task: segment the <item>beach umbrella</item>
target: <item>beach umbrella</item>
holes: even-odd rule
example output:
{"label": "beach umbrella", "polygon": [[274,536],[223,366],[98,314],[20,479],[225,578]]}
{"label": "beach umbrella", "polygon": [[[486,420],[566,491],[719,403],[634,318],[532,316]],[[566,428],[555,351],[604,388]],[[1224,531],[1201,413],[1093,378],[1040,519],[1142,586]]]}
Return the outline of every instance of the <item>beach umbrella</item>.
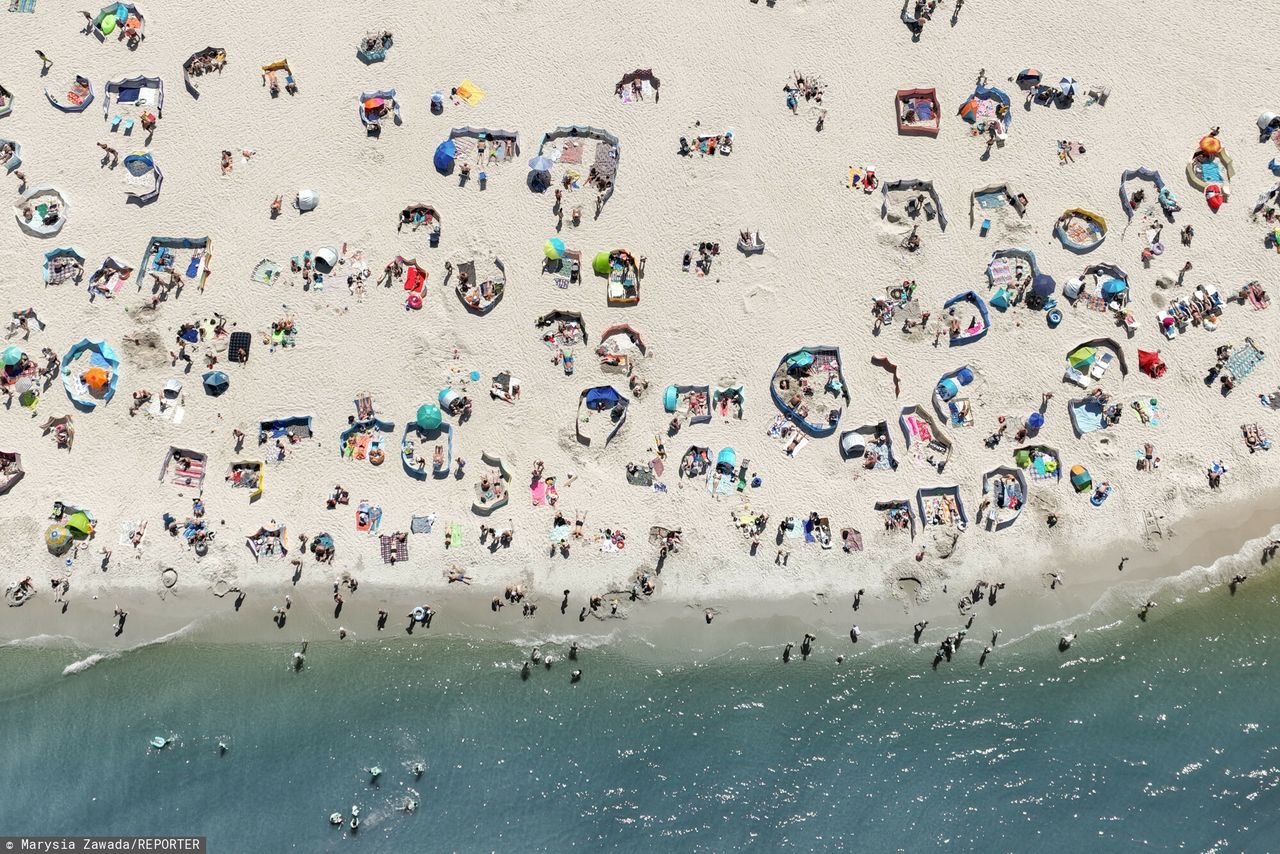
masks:
{"label": "beach umbrella", "polygon": [[1039,84],[1042,78],[1041,72],[1035,68],[1026,68],[1019,72],[1016,78],[1016,82],[1021,86],[1032,87]]}
{"label": "beach umbrella", "polygon": [[545,156],[539,155],[529,161],[529,166],[532,171],[539,172],[548,172],[554,167],[554,162]]}
{"label": "beach umbrella", "polygon": [[313,546],[318,546],[324,548],[332,548],[334,543],[332,536],[326,533],[323,533],[316,536],[313,541]]}
{"label": "beach umbrella", "polygon": [[972,123],[976,120],[976,116],[978,107],[978,99],[975,97],[970,97],[962,106],[959,111],[960,117],[966,121]]}
{"label": "beach umbrella", "polygon": [[48,527],[44,534],[46,545],[51,552],[58,554],[65,550],[69,545],[71,541],[71,536],[66,526],[56,524]]}
{"label": "beach umbrella", "polygon": [[420,406],[416,415],[416,423],[419,429],[426,430],[434,430],[439,428],[442,422],[442,414],[440,408],[433,404],[428,403]]}
{"label": "beach umbrella", "polygon": [[202,375],[203,385],[206,393],[211,396],[218,396],[225,392],[229,386],[229,376],[225,373],[221,371],[209,371]]}
{"label": "beach umbrella", "polygon": [[19,347],[10,345],[3,352],[3,363],[6,367],[15,365],[21,361],[23,353]]}
{"label": "beach umbrella", "polygon": [[1032,289],[1034,294],[1040,297],[1045,298],[1053,294],[1056,288],[1056,284],[1052,277],[1045,274],[1037,274],[1033,281]]}
{"label": "beach umbrella", "polygon": [[801,351],[788,358],[788,365],[791,367],[805,367],[811,365],[814,360],[813,354],[808,351]]}
{"label": "beach umbrella", "polygon": [[1072,97],[1076,96],[1079,92],[1079,83],[1073,78],[1069,77],[1065,77],[1060,80],[1058,88],[1066,95]]}
{"label": "beach umbrella", "polygon": [[100,29],[104,35],[110,35],[114,30],[117,23],[117,19],[116,14],[112,13],[104,16],[100,23]]}
{"label": "beach umbrella", "polygon": [[363,102],[363,106],[366,112],[376,112],[385,104],[384,99],[379,97],[376,97],[367,99]]}
{"label": "beach umbrella", "polygon": [[1043,416],[1039,411],[1030,413],[1027,419],[1027,427],[1031,430],[1038,430],[1044,426],[1045,421]]}
{"label": "beach umbrella", "polygon": [[439,405],[445,409],[449,409],[459,400],[460,396],[458,392],[452,388],[444,388],[438,394],[437,398]]}
{"label": "beach umbrella", "polygon": [[296,205],[299,211],[304,212],[313,210],[318,206],[319,200],[319,195],[315,190],[303,189],[297,193],[296,200]]}
{"label": "beach umbrella", "polygon": [[564,256],[566,249],[563,240],[557,237],[553,237],[544,242],[544,254],[547,259],[552,260],[558,260]]}
{"label": "beach umbrella", "polygon": [[433,163],[437,171],[443,174],[448,173],[453,167],[456,156],[456,144],[452,139],[448,139],[438,145],[433,156]]}
{"label": "beach umbrella", "polygon": [[611,268],[610,257],[610,253],[602,251],[596,254],[593,260],[593,269],[596,274],[602,276],[608,276]]}
{"label": "beach umbrella", "polygon": [[1078,370],[1082,367],[1086,367],[1092,364],[1096,357],[1097,353],[1096,348],[1085,346],[1079,348],[1071,353],[1068,357],[1068,363],[1074,369]]}
{"label": "beach umbrella", "polygon": [[90,368],[81,376],[85,384],[96,391],[100,391],[107,386],[110,379],[109,373],[102,367],[95,366]]}
{"label": "beach umbrella", "polygon": [[65,527],[74,535],[87,536],[93,532],[93,525],[87,514],[83,511],[77,511],[70,516],[65,523]]}
{"label": "beach umbrella", "polygon": [[1210,135],[1203,136],[1199,143],[1199,147],[1200,151],[1208,155],[1213,156],[1220,154],[1223,148],[1221,141],[1216,136]]}
{"label": "beach umbrella", "polygon": [[1104,296],[1110,298],[1122,293],[1128,289],[1127,285],[1123,280],[1112,278],[1103,282],[1101,289]]}

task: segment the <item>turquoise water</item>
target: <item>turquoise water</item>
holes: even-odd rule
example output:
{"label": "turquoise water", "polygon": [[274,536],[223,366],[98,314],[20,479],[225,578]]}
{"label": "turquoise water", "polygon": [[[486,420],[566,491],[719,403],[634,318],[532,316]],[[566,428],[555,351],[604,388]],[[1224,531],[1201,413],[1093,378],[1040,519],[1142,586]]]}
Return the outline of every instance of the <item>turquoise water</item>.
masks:
{"label": "turquoise water", "polygon": [[[1276,579],[1251,579],[1233,598],[1224,589],[1164,603],[1144,626],[1130,615],[1093,619],[1068,654],[1057,653],[1051,629],[999,646],[984,670],[975,664],[985,638],[966,641],[954,662],[931,671],[932,646],[889,645],[834,663],[850,646],[821,638],[813,659],[781,664],[778,647],[734,650],[706,663],[658,663],[655,650],[625,644],[583,652],[584,681],[570,685],[568,661],[519,679],[520,649],[437,637],[356,644],[313,643],[301,675],[286,667],[291,646],[213,645],[189,639],[138,649],[63,676],[82,649],[0,648],[0,714],[7,744],[0,768],[0,826],[7,832],[204,834],[213,852],[302,851],[653,849],[694,850],[856,849],[869,851],[978,850],[1276,850],[1280,843],[1280,693],[1274,670],[1280,619]],[[327,824],[327,815],[361,804],[364,822],[356,839]],[[417,814],[397,812],[412,784],[421,795]],[[173,734],[177,740],[163,752],[148,749],[150,737]],[[363,767],[385,768],[380,787],[370,787]],[[416,785],[406,769],[416,759],[428,766]]]}

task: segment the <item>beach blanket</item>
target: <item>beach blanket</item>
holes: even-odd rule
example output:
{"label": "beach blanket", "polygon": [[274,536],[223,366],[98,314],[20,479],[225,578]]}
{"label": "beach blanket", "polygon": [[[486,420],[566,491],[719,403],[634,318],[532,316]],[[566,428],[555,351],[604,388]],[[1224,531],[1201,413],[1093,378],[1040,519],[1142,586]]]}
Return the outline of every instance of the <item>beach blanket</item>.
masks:
{"label": "beach blanket", "polygon": [[1013,272],[1012,267],[1008,259],[1004,258],[997,258],[990,263],[990,267],[991,279],[994,286],[998,287],[1011,288],[1013,285]]}
{"label": "beach blanket", "polygon": [[617,163],[616,151],[610,143],[604,142],[598,142],[596,146],[593,167],[599,177],[611,180],[616,173]]}
{"label": "beach blanket", "polygon": [[470,106],[475,106],[485,97],[486,92],[478,87],[469,79],[466,79],[456,87],[456,94]]}
{"label": "beach blanket", "polygon": [[408,548],[407,541],[401,539],[395,535],[380,535],[380,549],[383,562],[388,564],[406,561],[408,557]]}
{"label": "beach blanket", "polygon": [[1076,404],[1071,409],[1072,418],[1079,432],[1083,434],[1102,429],[1103,425],[1103,407],[1099,402],[1090,400]]}
{"label": "beach blanket", "polygon": [[581,164],[582,160],[583,148],[582,141],[577,139],[571,139],[565,141],[559,153],[558,159],[561,164]]}
{"label": "beach blanket", "polygon": [[534,506],[545,506],[546,502],[547,488],[546,481],[539,479],[531,488],[531,498]]}
{"label": "beach blanket", "polygon": [[412,534],[427,534],[431,533],[435,519],[434,514],[427,516],[414,516],[411,518],[410,529]]}
{"label": "beach blanket", "polygon": [[1231,353],[1224,366],[1225,370],[1229,371],[1237,381],[1248,376],[1252,371],[1264,358],[1264,354],[1249,344],[1245,344]]}
{"label": "beach blanket", "polygon": [[126,521],[120,524],[120,534],[118,544],[124,546],[132,546],[132,537],[140,529],[140,523],[136,521]]}

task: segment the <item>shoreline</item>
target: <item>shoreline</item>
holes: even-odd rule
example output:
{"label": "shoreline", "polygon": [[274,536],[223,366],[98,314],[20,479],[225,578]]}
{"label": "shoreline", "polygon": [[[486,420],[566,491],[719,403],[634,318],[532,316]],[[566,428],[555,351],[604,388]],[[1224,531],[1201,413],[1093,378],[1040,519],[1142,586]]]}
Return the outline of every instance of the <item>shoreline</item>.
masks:
{"label": "shoreline", "polygon": [[[305,578],[298,585],[276,582],[240,585],[246,599],[237,610],[234,590],[218,598],[211,587],[158,592],[134,586],[112,586],[107,578],[96,593],[74,589],[65,614],[45,589],[21,608],[10,608],[0,632],[0,645],[68,642],[89,650],[121,651],[186,636],[208,643],[262,643],[336,640],[339,627],[346,627],[351,642],[439,637],[530,645],[578,642],[584,646],[630,641],[657,654],[678,649],[714,654],[742,645],[767,647],[814,630],[825,641],[844,639],[847,655],[908,638],[915,620],[930,621],[922,643],[965,624],[955,604],[963,588],[958,585],[913,603],[889,586],[869,587],[857,612],[847,595],[816,591],[780,597],[752,596],[681,601],[657,596],[631,603],[626,595],[608,596],[598,613],[576,619],[585,602],[583,592],[574,591],[562,616],[559,597],[531,594],[539,606],[537,616],[525,620],[510,603],[496,614],[489,608],[490,589],[361,582],[355,595],[347,592],[341,614],[335,614],[330,583]],[[1280,534],[1269,504],[1275,490],[1252,503],[1252,512],[1242,516],[1232,507],[1213,507],[1177,524],[1162,548],[1130,555],[1122,574],[1115,567],[1127,544],[1115,542],[1061,564],[1065,584],[1055,591],[1024,576],[1011,577],[995,608],[979,604],[975,629],[999,627],[1007,638],[1022,635],[1044,626],[1072,623],[1120,597],[1137,605],[1154,591],[1184,581],[1196,570],[1211,572],[1221,563],[1252,566],[1251,573],[1269,570],[1257,558],[1264,543]],[[407,611],[427,603],[438,613],[433,628],[406,632]],[[286,594],[294,600],[283,627],[276,626],[269,608],[283,604]],[[124,634],[114,637],[112,611],[119,604],[129,612]],[[847,631],[856,622],[863,634],[856,648],[847,642]],[[374,630],[379,607],[390,612],[385,630]],[[1226,583],[1224,567],[1205,582]],[[1178,565],[1172,572],[1165,554],[1176,550]],[[715,610],[713,625],[705,625],[705,608]],[[619,616],[608,615],[613,598],[619,601]],[[1192,577],[1184,587],[1204,587]]]}

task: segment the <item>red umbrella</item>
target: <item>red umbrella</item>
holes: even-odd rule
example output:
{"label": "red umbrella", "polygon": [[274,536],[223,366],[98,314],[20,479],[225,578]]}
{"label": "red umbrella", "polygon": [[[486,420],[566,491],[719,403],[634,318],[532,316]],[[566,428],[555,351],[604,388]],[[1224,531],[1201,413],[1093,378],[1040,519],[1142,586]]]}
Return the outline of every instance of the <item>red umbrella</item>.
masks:
{"label": "red umbrella", "polygon": [[1161,359],[1158,351],[1154,352],[1138,350],[1139,369],[1153,378],[1159,378],[1165,374],[1167,367]]}

